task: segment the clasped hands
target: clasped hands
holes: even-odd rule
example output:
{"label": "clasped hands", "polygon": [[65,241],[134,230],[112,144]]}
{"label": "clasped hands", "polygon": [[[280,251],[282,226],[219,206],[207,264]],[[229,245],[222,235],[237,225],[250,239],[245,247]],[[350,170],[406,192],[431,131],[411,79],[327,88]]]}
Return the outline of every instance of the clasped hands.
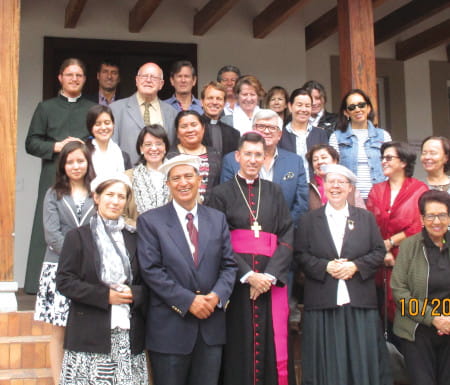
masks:
{"label": "clasped hands", "polygon": [[328,262],[326,270],[333,278],[346,280],[351,279],[357,270],[357,266],[352,262],[345,259],[336,259]]}
{"label": "clasped hands", "polygon": [[450,316],[437,316],[433,318],[432,322],[433,326],[437,329],[437,334],[441,336],[444,335],[450,335]]}
{"label": "clasped hands", "polygon": [[121,284],[122,285],[116,285],[116,287],[114,288],[110,288],[109,291],[109,304],[115,305],[126,304],[131,304],[133,301],[133,295],[131,290],[129,286]]}
{"label": "clasped hands", "polygon": [[219,296],[215,293],[212,292],[206,295],[196,295],[188,311],[196,317],[200,319],[205,319],[209,318],[214,311],[219,302]]}
{"label": "clasped hands", "polygon": [[255,300],[262,294],[269,291],[272,285],[272,279],[266,275],[261,273],[255,273],[255,272],[248,276],[247,281],[250,286],[250,299]]}

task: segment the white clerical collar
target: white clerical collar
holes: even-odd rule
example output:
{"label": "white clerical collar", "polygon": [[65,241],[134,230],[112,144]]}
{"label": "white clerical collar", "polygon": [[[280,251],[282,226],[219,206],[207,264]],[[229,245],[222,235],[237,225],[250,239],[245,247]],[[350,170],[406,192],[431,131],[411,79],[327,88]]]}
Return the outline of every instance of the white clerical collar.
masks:
{"label": "white clerical collar", "polygon": [[239,177],[245,180],[247,184],[253,184],[257,178],[253,179],[248,179],[241,175],[240,171],[237,172],[239,173],[237,173]]}
{"label": "white clerical collar", "polygon": [[60,94],[68,100],[66,101],[73,103],[73,102],[77,102],[79,98],[81,98],[82,95],[80,94],[79,96],[75,97],[70,97],[64,94],[65,93],[61,90]]}

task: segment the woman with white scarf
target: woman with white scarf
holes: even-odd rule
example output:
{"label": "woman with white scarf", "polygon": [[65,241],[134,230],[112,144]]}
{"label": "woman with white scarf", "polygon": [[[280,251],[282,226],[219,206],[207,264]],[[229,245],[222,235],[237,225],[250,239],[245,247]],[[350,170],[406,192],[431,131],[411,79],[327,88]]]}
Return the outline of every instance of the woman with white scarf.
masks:
{"label": "woman with white scarf", "polygon": [[124,170],[131,167],[131,163],[129,155],[121,150],[117,144],[111,139],[114,131],[114,117],[112,111],[108,106],[98,105],[94,105],[88,110],[86,118],[86,126],[91,135],[90,139],[86,143],[91,152],[92,160],[96,175],[118,173],[124,172]]}
{"label": "woman with white scarf", "polygon": [[136,234],[133,228],[126,225],[122,215],[125,205],[131,194],[131,183],[125,174],[102,175],[92,181],[91,188],[98,211],[91,219],[90,224],[76,229],[67,234],[62,251],[56,279],[57,289],[71,300],[71,304],[66,328],[65,351],[59,385],[86,385],[94,383],[115,383],[123,385],[139,385],[148,383],[147,365],[144,350],[146,288],[141,282],[136,254]]}
{"label": "woman with white scarf", "polygon": [[169,148],[169,141],[165,130],[161,125],[155,124],[144,127],[141,131],[137,139],[136,150],[140,156],[137,165],[132,169],[125,170],[126,175],[131,179],[133,194],[126,207],[124,213],[126,220],[130,225],[135,226],[138,215],[150,209],[162,206],[168,202],[169,192],[168,188],[165,182],[165,176],[158,169],[162,164]]}

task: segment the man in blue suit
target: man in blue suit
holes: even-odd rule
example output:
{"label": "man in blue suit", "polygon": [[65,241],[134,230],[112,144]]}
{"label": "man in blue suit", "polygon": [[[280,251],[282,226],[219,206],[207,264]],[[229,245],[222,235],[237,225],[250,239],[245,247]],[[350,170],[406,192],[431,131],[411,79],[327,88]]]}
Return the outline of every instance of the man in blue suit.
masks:
{"label": "man in blue suit", "polygon": [[199,174],[199,157],[182,154],[166,162],[160,169],[167,174],[167,183],[174,201],[166,205],[146,212],[138,218],[138,254],[142,277],[150,289],[150,300],[147,318],[146,346],[149,351],[155,385],[217,385],[220,369],[223,345],[225,341],[225,311],[234,285],[237,268],[232,251],[226,216],[217,210],[197,204],[198,191],[201,181]]}
{"label": "man in blue suit", "polygon": [[[253,122],[253,129],[261,133],[266,142],[266,154],[263,167],[261,168],[260,177],[263,179],[272,181],[280,186],[294,222],[296,224],[300,216],[308,211],[308,188],[302,159],[296,154],[277,147],[282,135],[282,128],[283,122],[276,112],[268,109],[261,109],[255,116]],[[223,160],[221,178],[221,183],[232,179],[239,169],[239,163],[236,161],[234,152],[226,155]]]}
{"label": "man in blue suit", "polygon": [[173,144],[175,139],[175,130],[174,123],[177,112],[171,105],[162,101],[158,98],[158,93],[162,88],[164,84],[162,69],[156,63],[146,63],[140,67],[136,76],[136,84],[137,92],[127,98],[116,101],[111,103],[110,107],[113,113],[115,121],[115,129],[113,135],[114,142],[118,144],[121,149],[129,154],[133,165],[138,161],[139,155],[136,151],[136,141],[141,129],[145,126],[152,124],[159,124],[163,126],[168,136],[170,144]]}

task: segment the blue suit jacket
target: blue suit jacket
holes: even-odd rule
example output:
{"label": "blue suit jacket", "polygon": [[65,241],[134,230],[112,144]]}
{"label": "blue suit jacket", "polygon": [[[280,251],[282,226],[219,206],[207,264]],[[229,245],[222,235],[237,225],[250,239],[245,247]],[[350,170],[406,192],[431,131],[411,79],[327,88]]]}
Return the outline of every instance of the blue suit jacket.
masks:
{"label": "blue suit jacket", "polygon": [[[192,352],[199,332],[202,336],[207,345],[225,344],[225,309],[234,284],[237,268],[232,252],[228,227],[224,213],[198,204],[199,263],[196,267],[184,233],[172,203],[167,205],[148,211],[138,217],[138,243],[137,247],[142,277],[150,289],[150,300],[147,318],[146,339],[146,348],[151,351],[170,354],[188,354]],[[196,294],[207,294],[214,291],[219,297],[222,308],[217,307],[209,318],[201,320],[188,312]]]}
{"label": "blue suit jacket", "polygon": [[[275,160],[273,168],[273,182],[280,186],[294,222],[296,223],[300,216],[308,211],[308,197],[309,191],[304,168],[303,161],[300,156],[291,152],[278,148],[278,156]],[[235,159],[235,153],[233,152],[226,155],[223,160],[221,178],[221,183],[232,179],[239,169],[239,165]]]}
{"label": "blue suit jacket", "polygon": [[[145,126],[135,93],[129,97],[111,103],[110,107],[113,113],[115,121],[115,127],[113,137],[114,142],[118,144],[122,151],[127,152],[130,156],[132,164],[135,164],[139,158],[136,148],[136,141],[141,129]],[[163,122],[163,126],[165,129],[171,144],[175,142],[175,131],[174,122],[177,112],[172,106],[160,100],[160,106]]]}

